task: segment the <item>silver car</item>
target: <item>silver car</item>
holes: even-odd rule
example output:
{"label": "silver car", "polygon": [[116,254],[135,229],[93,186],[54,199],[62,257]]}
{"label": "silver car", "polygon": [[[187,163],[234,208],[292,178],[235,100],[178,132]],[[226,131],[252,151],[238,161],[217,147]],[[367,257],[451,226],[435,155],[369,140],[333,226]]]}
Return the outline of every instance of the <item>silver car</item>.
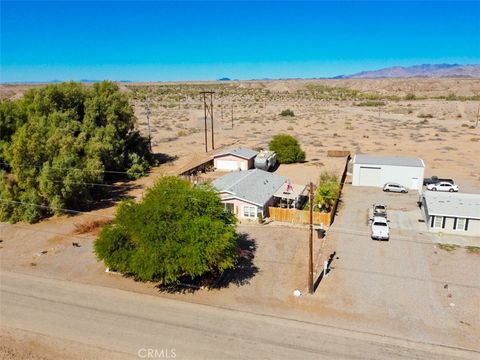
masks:
{"label": "silver car", "polygon": [[407,193],[408,191],[409,190],[405,187],[397,183],[389,182],[385,184],[383,188],[383,191],[388,192],[392,192]]}

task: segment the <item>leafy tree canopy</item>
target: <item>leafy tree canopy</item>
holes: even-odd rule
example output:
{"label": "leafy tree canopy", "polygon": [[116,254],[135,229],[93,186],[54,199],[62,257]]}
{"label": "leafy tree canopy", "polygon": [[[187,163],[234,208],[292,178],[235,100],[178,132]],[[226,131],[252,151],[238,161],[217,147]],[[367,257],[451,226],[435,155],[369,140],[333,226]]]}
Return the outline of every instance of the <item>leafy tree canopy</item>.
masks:
{"label": "leafy tree canopy", "polygon": [[301,148],[296,138],[290,135],[285,134],[281,134],[273,137],[269,144],[269,150],[276,152],[278,161],[284,164],[292,163],[301,162],[305,160],[305,152]]}
{"label": "leafy tree canopy", "polygon": [[209,186],[193,186],[188,182],[175,177],[163,177],[147,193],[142,202],[138,203],[128,200],[121,203],[114,221],[102,229],[94,245],[97,257],[109,267],[123,273],[133,274],[136,279],[145,281],[158,280],[165,284],[176,283],[181,276],[197,277],[210,272],[221,272],[234,266],[237,258],[236,247],[235,216],[225,211],[218,194]]}
{"label": "leafy tree canopy", "polygon": [[[135,119],[132,107],[125,95],[120,92],[116,84],[109,82],[98,83],[86,88],[79,83],[70,82],[37,88],[28,91],[23,98],[15,101],[0,101],[0,158],[1,164],[0,199],[0,220],[16,222],[22,220],[33,222],[57,211],[49,211],[48,207],[77,209],[90,203],[99,194],[99,190],[84,183],[102,183],[111,179],[111,175],[103,173],[105,170],[124,171],[133,177],[137,177],[145,172],[153,160],[148,148],[148,143],[135,129]],[[34,203],[45,208],[16,203],[10,201]]]}
{"label": "leafy tree canopy", "polygon": [[340,184],[335,174],[325,171],[321,173],[316,193],[314,199],[314,209],[323,210],[327,212],[331,210],[340,194]]}

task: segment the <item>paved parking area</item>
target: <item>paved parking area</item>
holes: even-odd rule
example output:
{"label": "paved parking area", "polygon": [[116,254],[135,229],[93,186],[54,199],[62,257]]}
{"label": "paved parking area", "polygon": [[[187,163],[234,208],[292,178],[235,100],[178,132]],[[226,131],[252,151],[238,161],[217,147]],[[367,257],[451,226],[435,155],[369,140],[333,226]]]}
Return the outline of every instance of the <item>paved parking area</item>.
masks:
{"label": "paved parking area", "polygon": [[[380,189],[346,185],[343,194],[343,201],[336,219],[328,235],[328,251],[337,253],[330,275],[323,281],[316,294],[332,311],[349,313],[356,324],[364,330],[380,332],[387,329],[389,333],[406,334],[417,341],[436,342],[479,349],[478,336],[480,332],[480,255],[467,253],[465,249],[459,248],[451,252],[444,251],[437,246],[433,234],[428,233],[424,223],[420,222],[421,216],[416,203],[418,195],[414,193],[404,194],[383,193]],[[371,241],[368,220],[368,209],[376,202],[387,203],[391,229],[390,242]]]}

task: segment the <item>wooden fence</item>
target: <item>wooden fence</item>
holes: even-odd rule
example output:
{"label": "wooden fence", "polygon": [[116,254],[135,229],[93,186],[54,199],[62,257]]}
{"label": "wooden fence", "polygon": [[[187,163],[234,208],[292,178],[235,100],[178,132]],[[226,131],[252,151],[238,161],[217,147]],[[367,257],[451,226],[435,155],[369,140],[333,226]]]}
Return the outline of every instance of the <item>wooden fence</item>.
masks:
{"label": "wooden fence", "polygon": [[339,196],[336,200],[331,212],[330,213],[330,225],[332,224],[335,218],[337,211],[338,206],[343,188],[347,175],[349,162],[351,158],[349,154],[346,158],[345,165],[340,182],[340,191]]}
{"label": "wooden fence", "polygon": [[[282,222],[296,223],[301,224],[309,224],[309,211],[304,210],[290,209],[279,208],[273,207],[269,207],[269,216],[272,220]],[[336,214],[342,189],[346,179],[348,167],[349,162],[351,158],[349,154],[345,160],[345,165],[340,181],[340,193],[334,204],[330,213],[325,213],[313,212],[313,223],[317,225],[323,224],[326,227],[330,226],[333,222]]]}
{"label": "wooden fence", "polygon": [[[309,211],[303,210],[269,207],[269,216],[272,220],[282,222],[294,223],[301,224],[309,224]],[[313,223],[317,225],[323,224],[325,226],[329,226],[331,221],[330,218],[330,213],[313,212]]]}

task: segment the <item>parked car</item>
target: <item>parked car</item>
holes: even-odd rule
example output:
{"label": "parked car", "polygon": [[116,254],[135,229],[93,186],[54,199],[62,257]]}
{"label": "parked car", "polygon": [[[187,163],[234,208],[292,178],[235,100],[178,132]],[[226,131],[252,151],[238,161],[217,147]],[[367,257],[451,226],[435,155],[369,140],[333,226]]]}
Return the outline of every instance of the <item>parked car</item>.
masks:
{"label": "parked car", "polygon": [[397,183],[389,182],[385,184],[383,188],[383,191],[388,192],[392,192],[407,193],[408,191],[409,190],[405,187]]}
{"label": "parked car", "polygon": [[386,217],[380,216],[376,216],[375,218],[374,216],[371,226],[371,238],[375,240],[389,240],[389,226]]}
{"label": "parked car", "polygon": [[429,184],[427,187],[428,190],[435,191],[455,192],[458,192],[459,190],[458,185],[450,183],[451,182],[438,182],[440,183],[433,184]]}
{"label": "parked car", "polygon": [[437,176],[433,176],[429,178],[424,178],[423,183],[424,186],[427,186],[431,184],[436,184],[440,182],[448,182],[454,184],[454,183],[453,179],[449,179],[439,178]]}
{"label": "parked car", "polygon": [[373,207],[373,217],[380,216],[387,217],[386,205],[384,204],[374,204]]}

